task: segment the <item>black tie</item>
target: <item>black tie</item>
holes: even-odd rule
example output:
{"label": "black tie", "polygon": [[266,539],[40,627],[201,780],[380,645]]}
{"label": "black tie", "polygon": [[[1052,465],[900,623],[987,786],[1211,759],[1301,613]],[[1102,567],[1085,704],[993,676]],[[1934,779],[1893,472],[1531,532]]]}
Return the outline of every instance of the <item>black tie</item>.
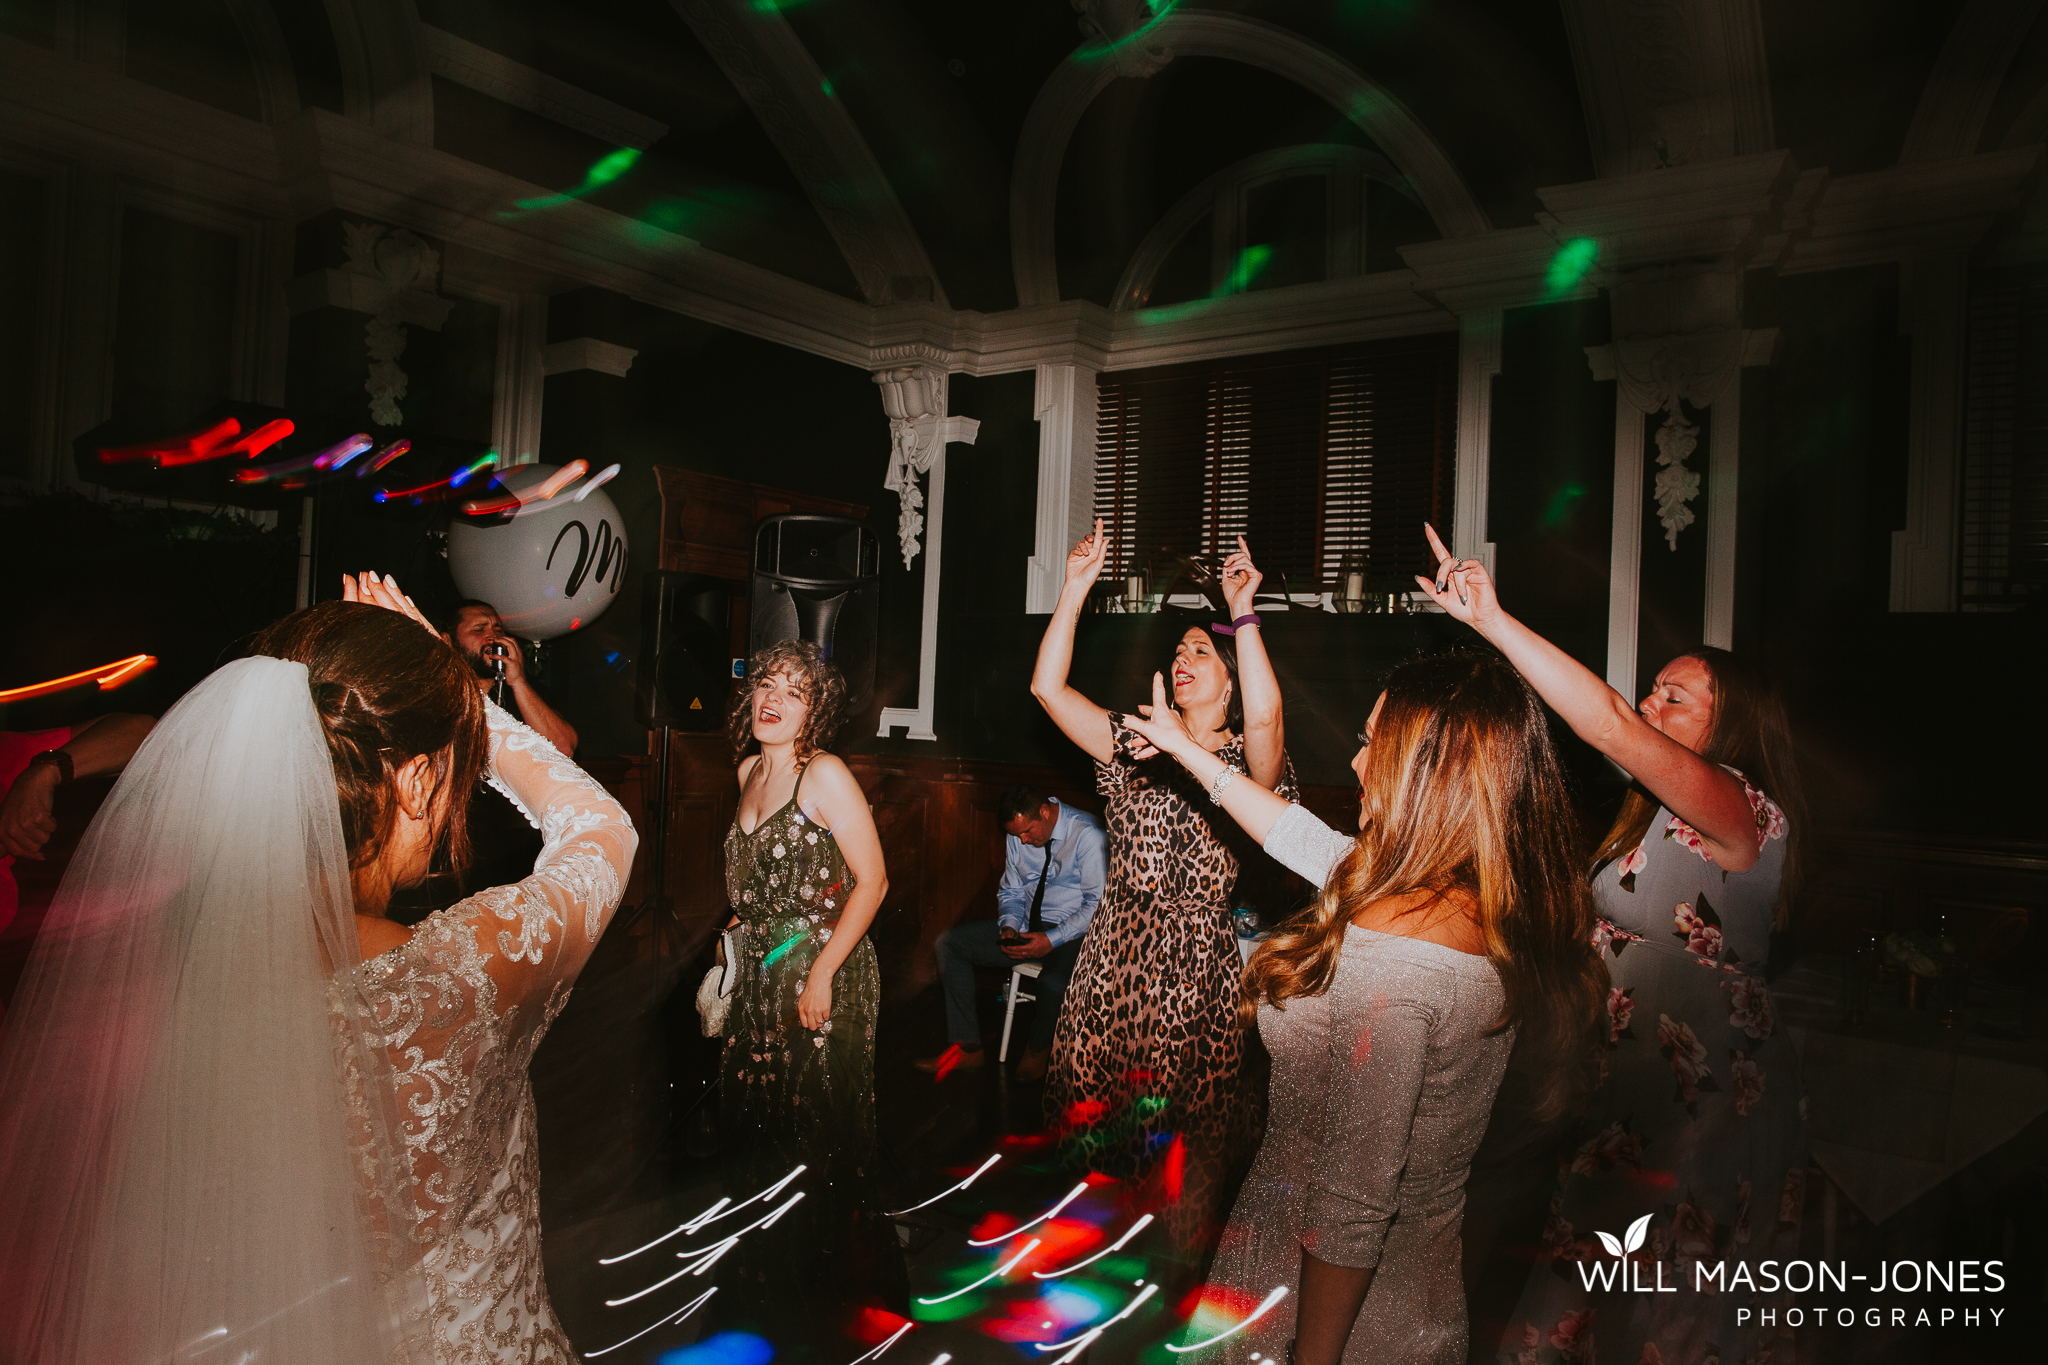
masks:
{"label": "black tie", "polygon": [[1052,842],[1049,838],[1045,846],[1045,858],[1036,888],[1029,915],[1028,931],[1033,934],[1045,932],[1045,926],[1041,914],[1041,910],[1045,894],[1047,878],[1052,860],[1051,852]]}

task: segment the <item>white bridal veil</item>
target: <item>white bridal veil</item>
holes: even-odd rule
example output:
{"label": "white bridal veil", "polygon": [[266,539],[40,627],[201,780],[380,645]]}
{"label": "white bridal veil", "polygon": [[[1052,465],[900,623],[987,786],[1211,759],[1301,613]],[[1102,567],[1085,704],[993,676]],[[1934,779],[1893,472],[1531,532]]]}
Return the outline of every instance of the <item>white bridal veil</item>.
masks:
{"label": "white bridal veil", "polygon": [[0,1046],[0,1357],[28,1363],[365,1365],[394,1357],[398,1334],[388,1302],[386,1268],[413,1264],[412,1247],[393,1244],[411,1220],[380,1216],[400,1196],[383,1060],[351,995],[328,988],[360,960],[335,780],[303,664],[251,657],[220,668],[175,705],[127,767],[80,846],[40,934]]}

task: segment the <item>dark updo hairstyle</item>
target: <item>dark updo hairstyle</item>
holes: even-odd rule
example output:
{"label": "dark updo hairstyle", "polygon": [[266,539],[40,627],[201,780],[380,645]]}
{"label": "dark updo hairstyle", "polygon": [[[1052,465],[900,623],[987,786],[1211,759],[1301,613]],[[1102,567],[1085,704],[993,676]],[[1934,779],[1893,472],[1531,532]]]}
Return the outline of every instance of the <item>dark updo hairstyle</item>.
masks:
{"label": "dark updo hairstyle", "polygon": [[418,755],[429,755],[432,780],[429,809],[438,813],[446,866],[458,875],[467,869],[471,850],[465,821],[468,797],[479,781],[486,757],[487,733],[482,697],[473,672],[454,649],[400,613],[368,604],[329,600],[281,619],[255,636],[249,653],[304,663],[335,773],[345,843],[352,869],[367,866],[381,854],[395,826],[398,808],[395,778],[398,769]]}
{"label": "dark updo hairstyle", "polygon": [[760,649],[746,665],[746,685],[736,689],[727,724],[735,763],[745,756],[753,741],[752,723],[754,694],[762,680],[779,673],[791,678],[796,695],[806,704],[806,714],[795,744],[799,758],[827,749],[843,721],[847,694],[843,676],[814,643],[800,640],[785,640]]}
{"label": "dark updo hairstyle", "polygon": [[1171,705],[1171,681],[1174,656],[1189,632],[1200,628],[1225,667],[1230,683],[1230,689],[1223,728],[1240,735],[1243,730],[1243,717],[1242,696],[1235,642],[1231,636],[1217,634],[1213,627],[1192,625],[1175,639],[1163,672],[1168,681],[1167,694]]}

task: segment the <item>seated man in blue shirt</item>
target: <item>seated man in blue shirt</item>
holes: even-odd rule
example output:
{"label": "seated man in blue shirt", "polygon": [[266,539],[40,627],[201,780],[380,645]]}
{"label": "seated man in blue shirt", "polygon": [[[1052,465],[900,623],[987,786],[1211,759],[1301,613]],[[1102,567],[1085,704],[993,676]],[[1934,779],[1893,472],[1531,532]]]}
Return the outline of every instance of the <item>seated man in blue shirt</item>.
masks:
{"label": "seated man in blue shirt", "polygon": [[[1042,1079],[1063,999],[1085,933],[1103,893],[1107,869],[1106,836],[1096,816],[1064,805],[1034,787],[1021,784],[1003,792],[997,814],[1006,835],[1006,867],[997,892],[998,918],[958,923],[939,938],[936,949],[951,1038],[960,1068],[979,1068],[985,1061],[975,1006],[974,973],[977,967],[1009,968],[1014,961],[1037,960],[1042,973],[1028,989],[1037,1001],[1026,1051],[1015,1074],[1021,1082]],[[915,1061],[921,1070],[939,1072],[947,1054]]]}

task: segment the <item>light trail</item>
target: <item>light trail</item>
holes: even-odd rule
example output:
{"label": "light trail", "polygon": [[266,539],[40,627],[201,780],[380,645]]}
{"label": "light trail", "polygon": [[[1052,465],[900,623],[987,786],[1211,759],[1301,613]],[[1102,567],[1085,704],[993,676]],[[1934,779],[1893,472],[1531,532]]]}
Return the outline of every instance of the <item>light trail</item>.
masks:
{"label": "light trail", "polygon": [[605,1355],[645,1336],[663,1326],[681,1322],[717,1292],[717,1287],[713,1286],[678,1312],[665,1316],[641,1331],[611,1346],[583,1353],[585,1360]]}
{"label": "light trail", "polygon": [[946,1302],[1003,1277],[1023,1261],[1030,1253],[1041,1245],[1041,1239],[1032,1239],[1012,1259],[981,1279],[948,1294],[934,1298],[920,1298],[916,1302],[928,1306]]}
{"label": "light trail", "polygon": [[698,1257],[693,1261],[689,1261],[677,1272],[641,1290],[621,1298],[606,1301],[606,1307],[614,1307],[637,1300],[685,1276],[701,1275],[732,1249],[747,1232],[771,1225],[804,1198],[804,1192],[799,1191],[767,1217],[732,1234],[709,1247],[676,1253],[679,1258]]}
{"label": "light trail", "polygon": [[1207,1340],[1191,1345],[1184,1346],[1167,1343],[1165,1349],[1178,1355],[1202,1349],[1221,1341],[1248,1327],[1262,1317],[1283,1299],[1288,1293],[1287,1287],[1283,1285],[1274,1288],[1254,1311],[1229,1329]]}
{"label": "light trail", "polygon": [[1001,1152],[991,1156],[976,1170],[966,1178],[954,1186],[914,1206],[884,1215],[893,1218],[917,1211],[971,1186],[978,1178],[1001,1160]]}
{"label": "light trail", "polygon": [[1109,1328],[1130,1315],[1160,1289],[1157,1283],[1145,1284],[1141,1290],[1118,1314],[1078,1336],[1065,1342],[1035,1345],[1035,1349],[1047,1353],[1067,1348],[1067,1353],[1049,1365],[1070,1365]]}
{"label": "light trail", "polygon": [[1053,1272],[1033,1271],[1034,1278],[1049,1279],[1062,1277],[1120,1250],[1126,1245],[1143,1229],[1154,1221],[1154,1215],[1147,1213],[1137,1219],[1115,1243],[1070,1266]]}
{"label": "light trail", "polygon": [[43,682],[0,691],[0,703],[24,700],[64,690],[90,680],[96,682],[100,691],[114,689],[157,664],[156,656],[139,654],[124,659]]}
{"label": "light trail", "polygon": [[1088,1189],[1088,1182],[1084,1180],[1062,1199],[1038,1217],[989,1239],[968,1239],[967,1245],[978,1247],[993,1245],[1016,1235],[1037,1224],[1050,1220]]}
{"label": "light trail", "polygon": [[848,1365],[859,1365],[879,1357],[905,1335],[911,1331],[916,1324],[911,1322],[907,1322],[886,1340],[865,1354],[852,1361]]}
{"label": "light trail", "polygon": [[619,1263],[642,1253],[681,1233],[694,1232],[753,1203],[764,1200],[771,1200],[808,1168],[801,1164],[773,1184],[738,1204],[728,1207],[729,1199],[722,1197],[706,1209],[663,1235],[631,1251],[612,1257],[599,1259],[598,1264],[607,1266]]}

